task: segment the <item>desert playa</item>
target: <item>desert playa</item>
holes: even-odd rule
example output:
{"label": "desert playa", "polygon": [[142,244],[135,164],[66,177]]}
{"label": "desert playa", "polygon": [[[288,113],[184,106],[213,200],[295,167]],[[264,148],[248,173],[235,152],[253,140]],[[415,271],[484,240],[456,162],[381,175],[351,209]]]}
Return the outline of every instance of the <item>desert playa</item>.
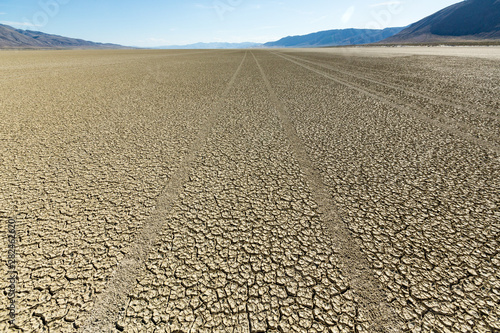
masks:
{"label": "desert playa", "polygon": [[[339,55],[356,55],[364,57],[372,56],[379,57],[394,57],[418,55],[462,57],[492,59],[500,60],[500,46],[451,46],[447,45],[435,46],[406,46],[376,46],[364,47],[362,46],[330,48],[318,48],[314,49],[314,52],[323,53],[329,53]],[[298,48],[300,49],[286,49],[289,51],[303,52],[306,50]],[[306,51],[312,51],[310,48]]]}
{"label": "desert playa", "polygon": [[[16,219],[18,285],[16,329],[21,332],[492,332],[500,330],[500,193],[500,102],[498,96],[500,69],[499,48],[442,48],[359,48],[308,50],[214,50],[4,51],[0,52],[0,217]],[[0,331],[9,331],[7,294],[0,292]],[[7,225],[2,223],[0,236],[6,245]],[[0,275],[6,276],[7,265],[0,265]],[[2,288],[7,288],[8,280],[1,279]]]}

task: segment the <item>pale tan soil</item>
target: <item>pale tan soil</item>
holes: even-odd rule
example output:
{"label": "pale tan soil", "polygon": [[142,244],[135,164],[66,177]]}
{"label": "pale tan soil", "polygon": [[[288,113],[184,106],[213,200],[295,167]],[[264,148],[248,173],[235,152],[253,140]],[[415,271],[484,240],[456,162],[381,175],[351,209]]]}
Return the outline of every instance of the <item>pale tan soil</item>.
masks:
{"label": "pale tan soil", "polygon": [[481,58],[495,60],[500,59],[500,46],[405,46],[401,47],[393,46],[370,46],[368,47],[361,46],[357,47],[341,47],[329,48],[299,49],[285,49],[289,52],[299,52],[310,51],[320,53],[325,53],[339,55],[345,55],[367,57],[390,57],[388,58],[416,55],[443,56]]}
{"label": "pale tan soil", "polygon": [[0,276],[7,276],[7,218],[17,218],[18,248],[17,325],[8,325],[7,278],[0,279],[0,331],[41,332],[494,332],[500,330],[500,137],[498,92],[500,68],[499,59],[421,55],[390,57],[358,52],[346,55],[308,50],[199,51],[50,51],[0,52],[0,231],[1,257]]}

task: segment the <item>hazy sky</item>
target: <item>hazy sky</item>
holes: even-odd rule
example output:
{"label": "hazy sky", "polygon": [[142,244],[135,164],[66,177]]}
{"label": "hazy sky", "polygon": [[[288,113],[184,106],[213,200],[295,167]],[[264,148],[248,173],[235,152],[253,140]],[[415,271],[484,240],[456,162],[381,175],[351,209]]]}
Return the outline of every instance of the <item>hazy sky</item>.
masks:
{"label": "hazy sky", "polygon": [[132,46],[154,46],[188,44],[198,42],[214,42],[218,41],[235,42],[263,42],[272,41],[290,35],[304,34],[324,30],[346,28],[382,28],[408,25],[445,7],[460,1],[457,0],[312,0],[308,1],[302,0],[186,0],[182,1],[164,0],[0,0],[0,22],[18,28],[34,30],[100,42],[109,42]]}

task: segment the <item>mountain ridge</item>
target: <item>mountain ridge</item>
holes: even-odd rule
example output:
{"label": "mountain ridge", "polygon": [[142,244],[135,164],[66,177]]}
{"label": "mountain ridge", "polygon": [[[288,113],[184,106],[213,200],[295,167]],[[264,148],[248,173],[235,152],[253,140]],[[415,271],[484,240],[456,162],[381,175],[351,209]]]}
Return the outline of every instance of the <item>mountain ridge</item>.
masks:
{"label": "mountain ridge", "polygon": [[460,41],[477,41],[500,40],[500,0],[466,0],[447,7],[414,23],[399,33],[380,42],[386,44],[406,43],[410,44],[415,43],[432,43]]}
{"label": "mountain ridge", "polygon": [[264,47],[318,47],[335,46],[356,45],[374,43],[393,35],[403,30],[405,28],[395,27],[394,28],[376,29],[357,29],[353,28],[345,29],[336,29],[316,32],[304,35],[292,36],[285,37],[277,41],[263,44]]}
{"label": "mountain ridge", "polygon": [[88,41],[80,39],[72,38],[35,31],[29,30],[16,29],[8,25],[0,24],[0,49],[19,48],[46,49],[67,48],[81,48],[104,49],[108,49],[127,48],[120,45],[108,43],[100,43]]}
{"label": "mountain ridge", "polygon": [[217,42],[213,42],[205,43],[201,42],[199,43],[190,44],[184,45],[171,45],[155,47],[155,49],[230,49],[247,48],[258,47],[262,45],[262,43],[257,43],[247,42],[239,43]]}
{"label": "mountain ridge", "polygon": [[[310,33],[305,35],[289,36],[273,41],[261,44],[248,42],[244,43],[226,43],[222,42],[204,43],[198,43],[186,45],[171,45],[155,47],[153,49],[229,49],[262,47],[266,48],[289,47],[318,47],[343,46],[369,44],[401,44],[470,43],[495,42],[500,43],[500,0],[466,0],[447,7],[404,28],[399,27],[380,29],[357,29],[353,28],[328,30]],[[100,43],[45,33],[37,31],[17,29],[4,24],[0,24],[0,49],[24,48],[31,49],[70,49],[74,48],[103,49],[133,48],[109,43]]]}

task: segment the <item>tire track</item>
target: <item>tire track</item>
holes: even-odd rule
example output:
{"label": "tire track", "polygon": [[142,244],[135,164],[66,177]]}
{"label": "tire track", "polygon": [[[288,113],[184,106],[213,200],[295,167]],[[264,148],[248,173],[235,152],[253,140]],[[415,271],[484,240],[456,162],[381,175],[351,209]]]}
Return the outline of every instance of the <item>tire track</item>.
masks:
{"label": "tire track", "polygon": [[128,294],[135,285],[137,272],[141,270],[149,252],[155,243],[165,221],[165,217],[177,199],[183,185],[188,179],[189,171],[197,153],[205,143],[216,117],[216,111],[218,110],[234,84],[247,56],[246,51],[242,60],[217,103],[212,107],[212,111],[208,116],[195,141],[190,148],[188,154],[166,185],[162,194],[158,197],[155,214],[151,216],[149,223],[137,234],[133,244],[129,250],[127,255],[117,266],[104,292],[98,295],[92,314],[79,332],[106,332],[112,329],[111,325],[115,322],[126,301]]}
{"label": "tire track", "polygon": [[[360,75],[355,74],[351,72],[346,72],[329,65],[323,64],[319,62],[308,60],[298,56],[292,56],[287,53],[287,56],[294,59],[299,60],[344,74],[350,76],[392,89],[400,91],[409,95],[417,96],[435,102],[433,103],[444,105],[462,110],[476,115],[483,118],[487,119],[491,119],[500,120],[500,116],[496,114],[486,114],[483,112],[475,110],[473,105],[462,105],[454,103],[441,97],[431,96],[411,88],[404,88],[388,83],[383,82],[366,76]],[[490,112],[497,113],[497,110],[493,110],[489,108],[484,108]],[[368,67],[364,69],[369,70]],[[348,66],[356,67],[352,65]]]}
{"label": "tire track", "polygon": [[321,220],[309,187],[284,131],[274,106],[262,81],[261,74],[253,58],[248,56],[236,82],[217,115],[217,119],[208,138],[189,171],[189,181],[184,184],[182,193],[169,215],[173,218],[164,224],[156,245],[150,253],[134,290],[129,293],[127,309],[117,323],[116,327],[126,332],[254,332],[368,332],[366,318],[359,315],[359,304],[346,278],[340,270],[334,241],[328,235],[327,226]]}
{"label": "tire track", "polygon": [[[412,92],[407,90],[388,85],[381,82],[339,70],[329,66],[297,57],[287,55],[288,57],[296,60],[300,60],[307,63],[325,68],[330,69],[342,74],[355,77],[361,80],[363,80],[380,85],[390,89],[396,89],[411,96]],[[463,130],[460,132],[468,134],[468,130],[470,129],[484,137],[491,137],[493,134],[482,131],[478,127],[473,127],[462,121],[453,119],[453,118],[442,115],[436,115],[436,118],[440,120],[441,123],[447,123],[454,124],[455,127]],[[393,98],[384,95],[383,97],[392,103],[419,110],[422,115],[429,114],[429,112],[424,109],[411,104],[405,104],[399,103]],[[467,111],[471,111],[472,114],[480,115],[483,119],[492,119],[496,120],[500,118],[488,115],[472,110],[465,110]],[[346,81],[369,92],[380,96],[380,92],[364,87],[351,81]],[[416,95],[429,100],[438,100],[427,96],[417,94]],[[452,107],[457,107],[463,110],[465,109],[457,105],[451,104]]]}
{"label": "tire track", "polygon": [[365,88],[360,87],[350,82],[340,79],[329,74],[304,64],[281,54],[270,52],[273,54],[284,59],[327,78],[333,81],[355,90],[391,106],[396,109],[442,129],[443,130],[449,133],[460,137],[465,140],[482,147],[493,151],[498,154],[500,153],[500,147],[497,145],[488,141],[478,138],[471,134],[460,131],[456,128],[463,128],[459,125],[452,126],[448,123],[455,123],[457,122],[439,115],[435,118],[432,118],[422,113],[413,110],[421,108],[411,107],[404,105],[396,104],[396,103],[377,93]]}
{"label": "tire track", "polygon": [[340,269],[348,278],[353,290],[359,297],[360,308],[371,324],[370,331],[375,332],[400,332],[403,324],[391,306],[386,302],[384,293],[378,281],[372,273],[371,267],[361,250],[360,244],[354,238],[345,223],[336,211],[334,202],[331,195],[323,182],[321,174],[313,165],[304,146],[299,137],[294,126],[287,114],[285,106],[279,99],[272,87],[263,69],[252,51],[251,53],[256,62],[272,102],[275,106],[284,131],[307,181],[310,185],[313,199],[318,205],[322,221],[327,224],[331,238],[336,245],[335,251],[339,254],[341,265]]}

